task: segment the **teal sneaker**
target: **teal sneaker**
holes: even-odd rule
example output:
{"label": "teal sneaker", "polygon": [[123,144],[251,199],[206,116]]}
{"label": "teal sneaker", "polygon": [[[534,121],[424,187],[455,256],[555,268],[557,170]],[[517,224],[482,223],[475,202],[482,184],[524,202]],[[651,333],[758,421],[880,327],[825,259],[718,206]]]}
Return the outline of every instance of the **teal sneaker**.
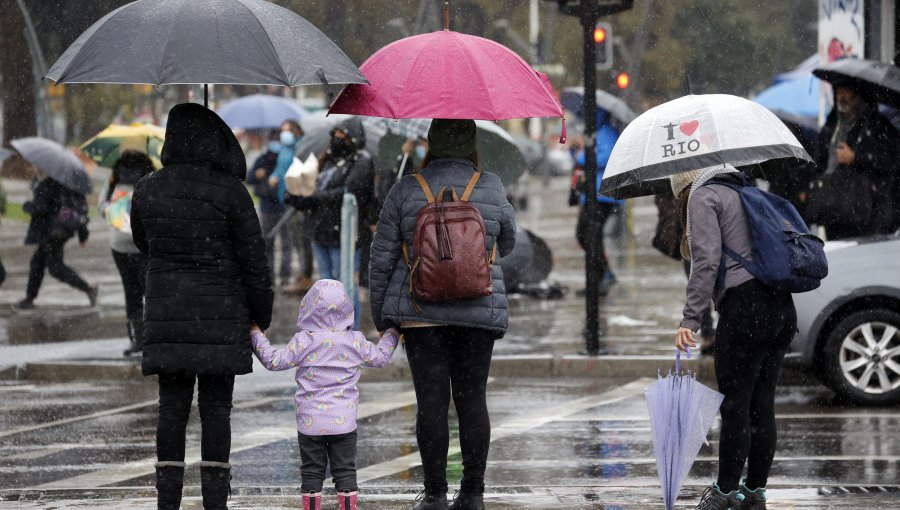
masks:
{"label": "teal sneaker", "polygon": [[752,490],[746,487],[746,478],[740,485],[740,492],[744,497],[742,504],[741,510],[766,510],[766,504],[767,496],[765,487],[762,487]]}
{"label": "teal sneaker", "polygon": [[742,510],[742,506],[745,496],[737,490],[732,491],[726,494],[721,491],[716,483],[704,489],[699,503],[695,510]]}

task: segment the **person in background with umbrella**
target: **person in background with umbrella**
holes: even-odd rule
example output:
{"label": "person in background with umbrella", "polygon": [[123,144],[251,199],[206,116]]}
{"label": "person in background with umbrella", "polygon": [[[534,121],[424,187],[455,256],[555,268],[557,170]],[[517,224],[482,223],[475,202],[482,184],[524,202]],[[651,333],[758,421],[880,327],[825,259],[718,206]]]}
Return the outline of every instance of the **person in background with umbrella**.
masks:
{"label": "person in background with umbrella", "polygon": [[[762,284],[734,259],[721,256],[724,244],[746,259],[751,257],[752,241],[748,221],[738,192],[724,185],[716,184],[712,179],[735,179],[727,174],[737,171],[730,164],[679,173],[670,178],[673,193],[677,196],[680,218],[684,231],[681,244],[682,257],[692,262],[683,317],[675,338],[676,348],[683,350],[696,347],[692,332],[700,328],[703,311],[714,298],[719,314],[714,352],[716,378],[719,390],[725,397],[720,410],[722,421],[719,446],[718,480],[703,492],[697,510],[724,510],[744,508],[764,508],[766,483],[776,448],[776,430],[774,394],[783,359],[795,332],[797,318],[791,294]],[[748,465],[748,475],[742,484],[740,480],[745,461]],[[721,271],[725,277],[716,280]]]}
{"label": "person in background with umbrella", "polygon": [[252,372],[250,329],[253,323],[266,330],[271,322],[273,295],[260,224],[251,196],[241,181],[246,177],[246,159],[231,129],[212,111],[197,104],[178,104],[170,110],[162,158],[163,168],[138,182],[134,191],[131,219],[134,243],[148,257],[142,371],[145,376],[158,375],[159,407],[156,442],[157,451],[156,482],[159,509],[174,510],[180,508],[185,464],[185,434],[196,382],[202,432],[200,475],[204,509],[225,509],[230,490],[231,407],[235,376]]}
{"label": "person in background with umbrella", "polygon": [[130,344],[123,354],[129,356],[141,353],[143,348],[143,304],[145,291],[146,257],[135,244],[132,235],[130,216],[132,195],[135,186],[140,179],[154,171],[153,163],[147,155],[138,151],[126,150],[114,164],[109,179],[99,195],[98,209],[106,220],[110,227],[110,240],[112,255],[122,281],[124,291]]}
{"label": "person in background with umbrella", "polygon": [[[576,227],[576,237],[583,250],[588,251],[591,244],[597,243],[598,247],[595,252],[598,257],[592,262],[598,266],[598,271],[602,276],[600,283],[600,296],[606,296],[617,281],[611,269],[606,255],[604,243],[604,229],[606,222],[624,202],[598,194],[595,217],[589,217],[587,212],[583,171],[585,159],[583,149],[577,156],[575,173],[569,201],[570,206],[577,205],[581,207]],[[597,114],[596,150],[597,166],[597,189],[599,189],[605,168],[620,133],[609,123],[609,113],[598,109]],[[579,294],[584,295],[582,290]]]}
{"label": "person in background with umbrella", "polygon": [[[390,192],[381,212],[372,247],[370,286],[373,319],[379,332],[398,326],[404,337],[417,399],[416,434],[424,472],[424,494],[413,510],[444,510],[448,509],[446,468],[449,443],[448,411],[451,395],[457,411],[462,452],[463,474],[460,491],[450,508],[457,510],[483,510],[484,476],[490,441],[490,422],[486,400],[486,387],[494,340],[504,337],[508,324],[507,303],[502,270],[496,263],[491,267],[492,293],[475,299],[422,303],[421,309],[414,303],[408,283],[411,276],[403,258],[403,243],[413,246],[413,231],[418,213],[427,203],[425,193],[414,175],[400,179]],[[446,186],[463,191],[477,170],[476,127],[473,120],[434,119],[428,134],[429,150],[418,173],[434,191]],[[503,185],[496,175],[483,173],[472,191],[469,202],[479,210],[484,220],[486,248],[496,245],[499,257],[507,256],[515,247],[516,233],[514,210],[507,200]]]}
{"label": "person in background with umbrella", "polygon": [[66,242],[77,234],[81,246],[85,247],[89,234],[87,223],[87,205],[85,195],[67,187],[51,176],[40,181],[34,189],[34,199],[24,204],[22,209],[32,216],[25,240],[25,245],[38,245],[31,259],[25,298],[15,306],[20,310],[29,310],[34,308],[34,301],[37,297],[46,271],[53,277],[86,294],[91,307],[96,306],[99,289],[99,285],[90,285],[71,268],[64,263],[64,251]]}
{"label": "person in background with umbrella", "polygon": [[[274,283],[274,272],[276,267],[275,252],[276,237],[281,241],[281,261],[279,275],[283,286],[290,284],[291,270],[292,248],[292,230],[285,225],[276,235],[271,236],[267,235],[279,221],[286,209],[283,198],[279,193],[283,186],[283,176],[279,179],[275,173],[279,166],[279,161],[283,146],[280,140],[282,131],[271,131],[269,137],[266,152],[258,157],[248,172],[246,181],[252,188],[259,201],[262,230],[266,241],[266,253],[269,267],[273,272],[272,278]],[[289,148],[287,157],[284,158],[288,167],[293,159],[293,151]],[[294,136],[290,128],[285,138],[289,139]]]}
{"label": "person in background with umbrella", "polygon": [[[816,204],[816,188],[810,192],[810,220],[825,226],[829,240],[867,235],[893,233],[900,225],[900,174],[898,164],[900,139],[893,125],[879,112],[874,98],[858,85],[848,82],[836,81],[835,86],[835,105],[820,133],[816,159],[825,187],[823,192],[832,196],[824,198],[828,205]],[[869,209],[868,215],[863,209]]]}
{"label": "person in background with umbrella", "polygon": [[[288,204],[311,214],[307,221],[312,221],[314,226],[313,247],[320,278],[340,280],[340,246],[341,212],[344,193],[351,193],[356,197],[358,210],[357,272],[361,263],[361,252],[364,246],[371,242],[371,233],[368,222],[374,196],[374,162],[365,149],[366,135],[362,122],[355,117],[344,121],[332,130],[330,145],[320,158],[319,165],[320,170],[316,192],[309,197],[289,196],[287,200]],[[359,294],[354,297],[356,316],[355,328],[359,330]]]}

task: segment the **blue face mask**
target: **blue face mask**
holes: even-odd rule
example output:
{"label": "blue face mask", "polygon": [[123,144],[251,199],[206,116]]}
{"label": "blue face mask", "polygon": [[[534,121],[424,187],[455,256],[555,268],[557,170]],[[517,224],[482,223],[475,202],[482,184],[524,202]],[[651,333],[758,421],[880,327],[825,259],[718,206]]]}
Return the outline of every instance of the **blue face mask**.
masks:
{"label": "blue face mask", "polygon": [[280,134],[280,141],[282,145],[287,146],[292,146],[296,141],[295,134],[291,131],[282,131]]}
{"label": "blue face mask", "polygon": [[280,151],[282,146],[280,142],[276,141],[270,141],[268,145],[268,151],[275,153],[281,152]]}
{"label": "blue face mask", "polygon": [[423,160],[425,158],[427,151],[425,147],[420,145],[417,145],[415,149],[416,157],[419,161]]}

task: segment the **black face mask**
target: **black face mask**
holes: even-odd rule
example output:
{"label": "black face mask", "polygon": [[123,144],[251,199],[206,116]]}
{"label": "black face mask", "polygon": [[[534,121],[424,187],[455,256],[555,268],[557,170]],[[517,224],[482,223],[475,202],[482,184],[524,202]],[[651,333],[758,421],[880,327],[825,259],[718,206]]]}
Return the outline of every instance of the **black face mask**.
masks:
{"label": "black face mask", "polygon": [[348,143],[343,139],[336,137],[332,137],[330,144],[330,151],[332,156],[339,158],[347,156],[352,150]]}

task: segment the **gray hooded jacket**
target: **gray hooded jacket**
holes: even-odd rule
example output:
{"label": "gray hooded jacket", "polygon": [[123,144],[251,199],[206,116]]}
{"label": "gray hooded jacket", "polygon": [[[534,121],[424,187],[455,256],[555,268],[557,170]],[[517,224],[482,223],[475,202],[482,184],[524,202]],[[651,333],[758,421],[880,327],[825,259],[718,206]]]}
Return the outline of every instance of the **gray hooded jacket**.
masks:
{"label": "gray hooded jacket", "polygon": [[[415,312],[409,289],[409,272],[401,252],[401,245],[404,240],[411,249],[413,245],[412,237],[417,215],[428,201],[413,175],[406,175],[392,188],[381,211],[371,251],[369,284],[373,319],[378,330],[383,331],[392,326],[398,327],[404,321],[485,329],[496,333],[498,339],[505,334],[508,323],[507,302],[501,268],[496,263],[491,269],[493,284],[492,296],[446,303],[432,303],[418,302],[422,313]],[[496,242],[501,257],[511,252],[515,244],[516,229],[513,208],[507,201],[504,187],[496,175],[484,172],[470,198],[470,202],[478,208],[483,218],[486,231],[486,247],[489,252]],[[436,190],[443,186],[452,186],[462,191],[475,170],[474,165],[466,159],[447,158],[435,160],[420,172],[432,189]]]}

